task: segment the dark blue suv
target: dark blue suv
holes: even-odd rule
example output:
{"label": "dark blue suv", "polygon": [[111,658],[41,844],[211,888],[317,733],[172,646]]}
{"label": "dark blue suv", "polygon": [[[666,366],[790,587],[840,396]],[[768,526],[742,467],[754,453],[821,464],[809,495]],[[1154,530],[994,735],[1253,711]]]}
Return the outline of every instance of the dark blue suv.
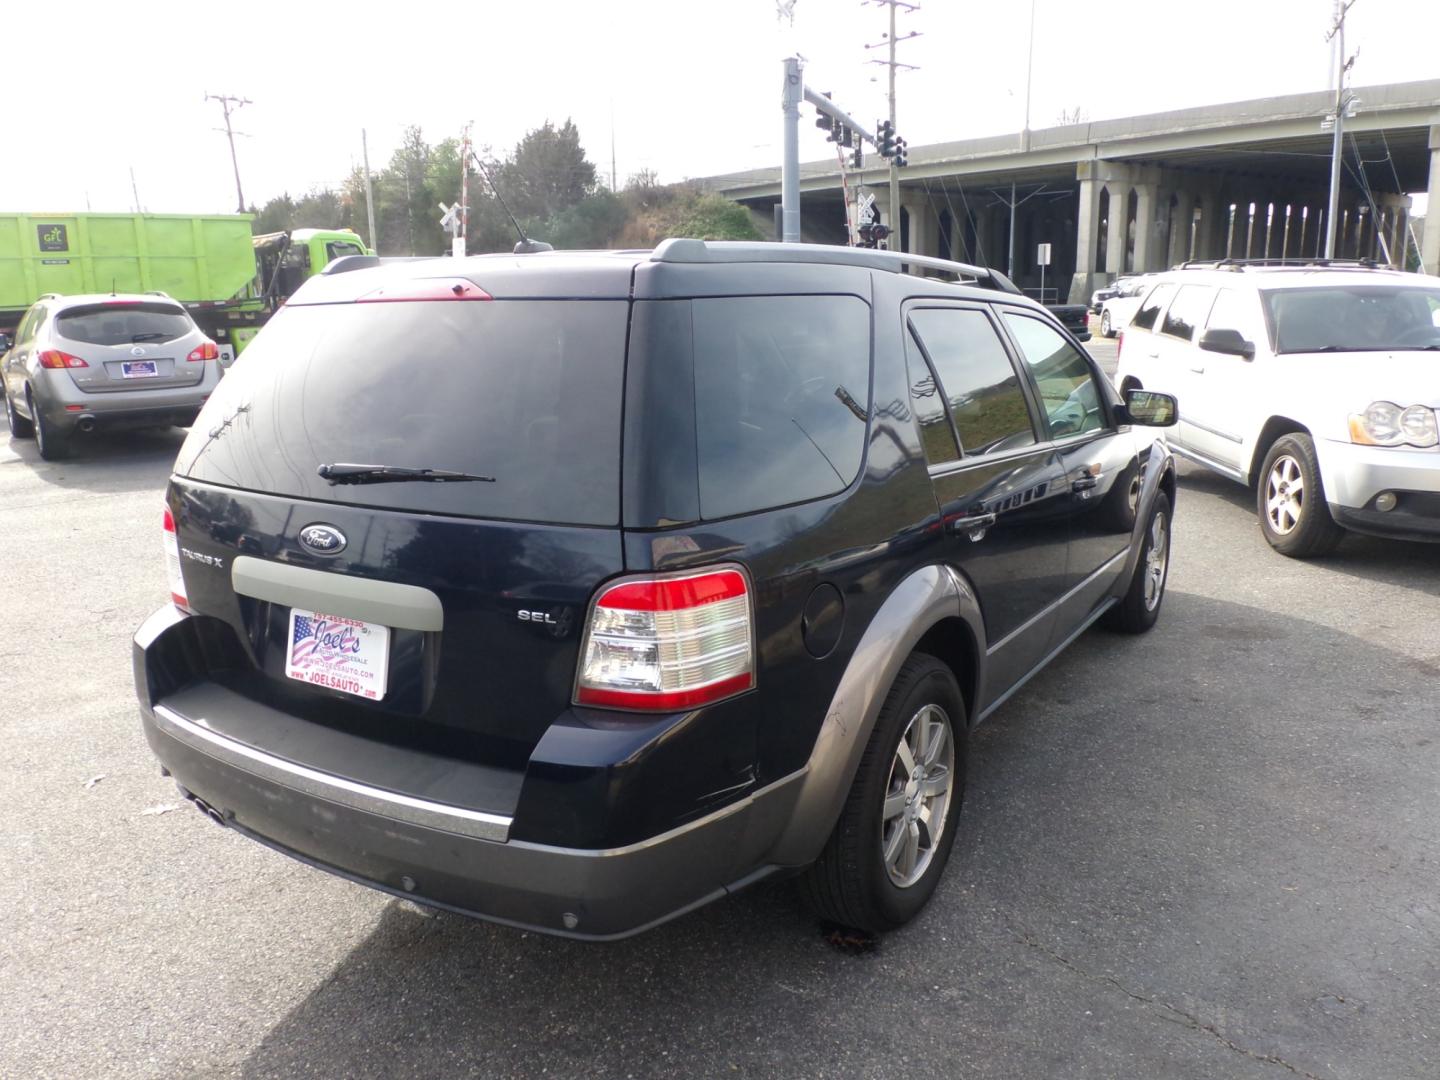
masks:
{"label": "dark blue suv", "polygon": [[1174,421],[1174,398],[1134,390],[1126,401],[1046,311],[990,270],[910,256],[839,248],[669,240],[653,252],[553,253],[380,264],[372,255],[340,260],[290,299],[216,391],[182,447],[167,494],[163,524],[173,597],[138,630],[133,659],[146,736],[165,769],[212,818],[306,863],[398,895],[510,924],[581,938],[624,937],[770,876],[800,872],[817,912],[841,924],[879,931],[909,920],[933,893],[958,828],[969,731],[1095,620],[1135,633],[1155,622],[1165,586],[1174,477],[1170,453],[1148,430]]}

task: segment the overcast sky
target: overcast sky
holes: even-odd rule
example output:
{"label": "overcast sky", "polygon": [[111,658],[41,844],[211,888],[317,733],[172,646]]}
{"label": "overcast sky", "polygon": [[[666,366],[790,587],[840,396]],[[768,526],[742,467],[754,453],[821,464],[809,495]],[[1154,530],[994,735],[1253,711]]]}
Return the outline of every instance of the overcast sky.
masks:
{"label": "overcast sky", "polygon": [[[665,181],[779,164],[781,59],[796,49],[807,59],[806,80],[867,124],[885,112],[884,69],[865,62],[882,55],[885,10],[858,0],[795,0],[793,28],[776,17],[776,0],[478,0],[457,4],[350,4],[257,0],[236,4],[158,0],[140,7],[104,2],[9,5],[1,96],[7,138],[0,176],[0,211],[131,210],[131,167],[143,209],[156,212],[230,212],[235,208],[234,182],[217,104],[203,100],[207,90],[251,98],[235,119],[246,202],[340,183],[360,156],[360,128],[368,128],[372,168],[385,163],[406,124],[419,123],[433,142],[473,120],[476,141],[503,151],[544,120],[575,119],[590,159],[610,173],[612,125],[618,178],[649,167]],[[1067,109],[1098,119],[1326,88],[1330,0],[1036,0],[1031,127],[1050,126]],[[1024,121],[1029,5],[1024,0],[923,0],[920,11],[900,16],[900,30],[923,35],[900,45],[900,58],[920,67],[899,77],[899,131],[913,145],[1018,130]],[[1361,48],[1352,80],[1358,85],[1440,77],[1440,0],[1358,0],[1349,16],[1348,42]],[[802,157],[834,154],[804,110]]]}

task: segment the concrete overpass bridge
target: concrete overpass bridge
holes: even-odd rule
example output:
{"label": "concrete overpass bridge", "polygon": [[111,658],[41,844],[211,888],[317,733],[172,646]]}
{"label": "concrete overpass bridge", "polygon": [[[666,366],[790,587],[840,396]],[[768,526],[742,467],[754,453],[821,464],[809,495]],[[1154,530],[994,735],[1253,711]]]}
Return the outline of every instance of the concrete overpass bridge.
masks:
{"label": "concrete overpass bridge", "polygon": [[[910,166],[901,171],[901,222],[892,249],[1008,267],[1012,184],[1015,222],[1014,277],[1033,294],[1040,286],[1037,244],[1052,243],[1052,264],[1046,271],[1046,295],[1077,302],[1122,273],[1158,270],[1187,259],[1323,255],[1332,137],[1320,121],[1333,107],[1334,93],[1317,92],[1049,128],[1018,134],[910,147]],[[1430,274],[1440,274],[1440,79],[1356,88],[1359,111],[1345,122],[1345,156],[1336,255],[1421,264]],[[845,190],[885,190],[889,168],[876,167],[842,176],[837,162],[814,161],[801,165],[801,220],[805,240],[845,243]],[[768,215],[780,199],[780,172],[774,168],[705,179],[703,184]],[[1412,228],[1409,192],[1429,191],[1429,229]]]}

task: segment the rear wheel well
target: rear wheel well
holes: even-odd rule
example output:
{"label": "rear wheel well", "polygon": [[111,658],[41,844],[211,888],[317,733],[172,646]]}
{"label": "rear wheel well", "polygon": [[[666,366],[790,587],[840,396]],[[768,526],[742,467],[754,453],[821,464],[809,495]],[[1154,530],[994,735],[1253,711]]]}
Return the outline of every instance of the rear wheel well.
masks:
{"label": "rear wheel well", "polygon": [[968,624],[958,617],[950,617],[937,623],[929,629],[915,645],[914,651],[932,655],[950,668],[960,688],[969,715],[972,720],[976,710],[978,685],[978,650],[975,638]]}
{"label": "rear wheel well", "polygon": [[1252,487],[1258,482],[1257,472],[1275,441],[1287,434],[1298,433],[1311,434],[1304,424],[1290,418],[1281,416],[1272,416],[1265,423],[1256,441],[1246,475]]}

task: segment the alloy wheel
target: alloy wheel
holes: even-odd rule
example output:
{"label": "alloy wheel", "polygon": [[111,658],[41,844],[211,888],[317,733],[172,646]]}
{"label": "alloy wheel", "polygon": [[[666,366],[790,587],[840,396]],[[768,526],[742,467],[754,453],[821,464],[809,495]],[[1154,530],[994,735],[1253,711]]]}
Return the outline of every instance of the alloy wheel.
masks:
{"label": "alloy wheel", "polygon": [[882,814],[880,839],[883,862],[891,882],[902,889],[913,885],[923,877],[935,854],[945,826],[946,814],[953,788],[955,754],[949,719],[942,707],[932,703],[922,706],[911,718],[895,750]]}
{"label": "alloy wheel", "polygon": [[1158,605],[1163,595],[1168,562],[1167,518],[1164,514],[1156,513],[1149,529],[1149,545],[1146,555],[1144,598],[1146,610],[1153,611]]}
{"label": "alloy wheel", "polygon": [[1287,535],[1299,525],[1304,509],[1304,479],[1300,463],[1292,456],[1286,454],[1275,458],[1266,480],[1266,512],[1271,530],[1279,535]]}

